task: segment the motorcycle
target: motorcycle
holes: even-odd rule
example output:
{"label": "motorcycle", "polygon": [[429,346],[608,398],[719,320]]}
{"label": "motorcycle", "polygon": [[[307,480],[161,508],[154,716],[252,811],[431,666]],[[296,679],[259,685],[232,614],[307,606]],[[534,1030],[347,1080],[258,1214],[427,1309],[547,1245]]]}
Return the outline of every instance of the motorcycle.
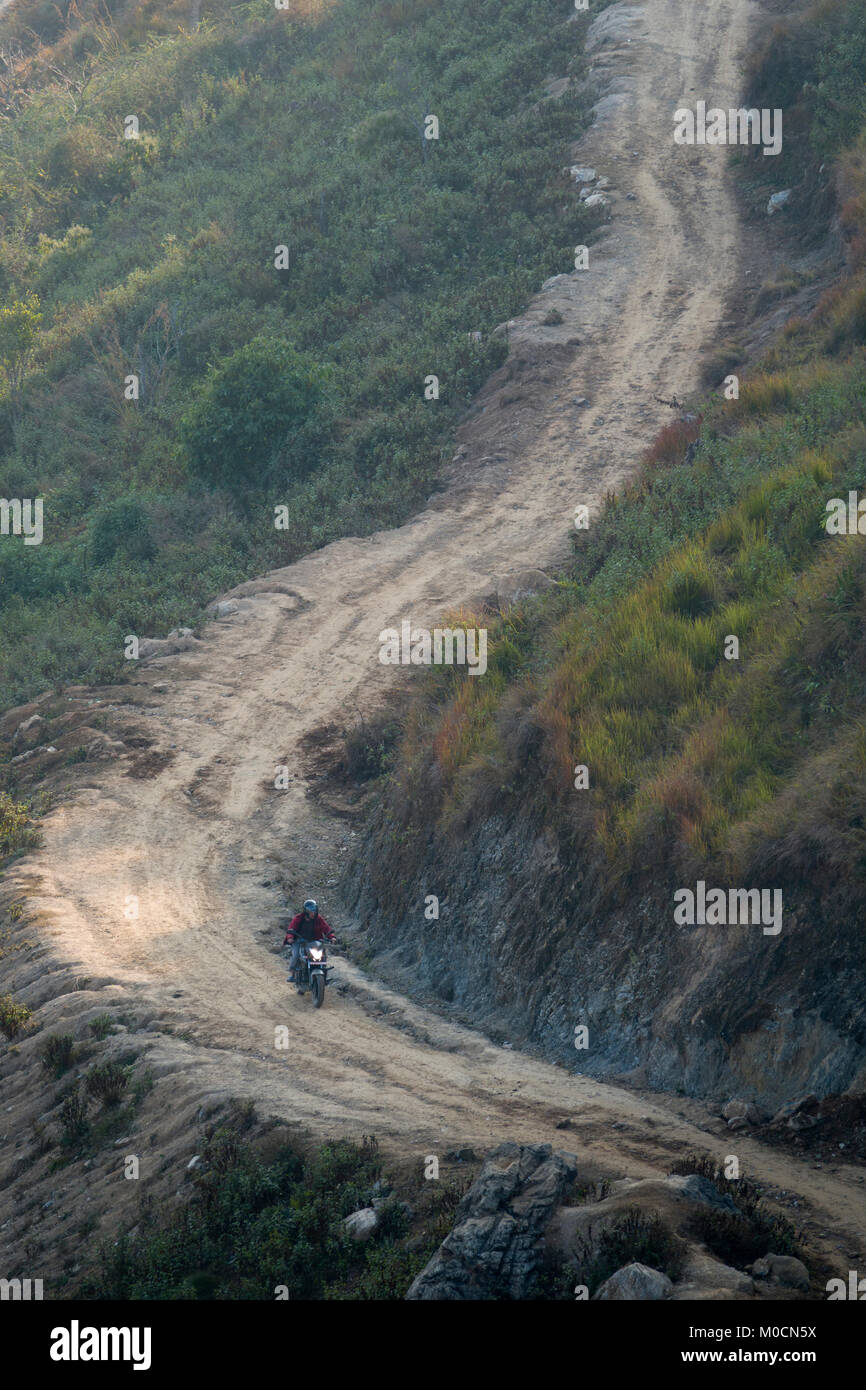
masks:
{"label": "motorcycle", "polygon": [[311,991],[314,1007],[319,1008],[323,1002],[329,972],[332,968],[327,961],[327,953],[324,942],[312,941],[303,943],[296,971],[295,983],[298,994],[303,995],[308,987]]}

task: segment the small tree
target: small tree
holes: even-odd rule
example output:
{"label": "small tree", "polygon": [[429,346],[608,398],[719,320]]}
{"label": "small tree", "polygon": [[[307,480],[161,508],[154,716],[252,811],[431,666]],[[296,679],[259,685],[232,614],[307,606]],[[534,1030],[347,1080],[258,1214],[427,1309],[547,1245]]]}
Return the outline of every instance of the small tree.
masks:
{"label": "small tree", "polygon": [[94,563],[100,565],[111,559],[118,550],[123,551],[131,558],[137,560],[148,560],[154,557],[156,547],[151,535],[148,514],[144,507],[135,498],[122,498],[108,504],[96,513],[91,525],[91,552]]}
{"label": "small tree", "polygon": [[16,420],[20,418],[21,408],[21,393],[24,377],[33,357],[39,325],[42,319],[38,297],[32,293],[24,300],[15,300],[0,309],[0,367],[8,390],[13,416]]}
{"label": "small tree", "polygon": [[36,836],[30,825],[30,817],[28,805],[23,802],[16,802],[9,793],[2,791],[0,795],[0,856],[5,856],[35,843]]}
{"label": "small tree", "polygon": [[193,471],[210,483],[236,492],[262,479],[273,462],[281,458],[297,472],[309,464],[316,437],[315,422],[321,417],[327,394],[327,374],[321,366],[280,339],[261,334],[211,369],[199,394],[182,418],[179,433]]}

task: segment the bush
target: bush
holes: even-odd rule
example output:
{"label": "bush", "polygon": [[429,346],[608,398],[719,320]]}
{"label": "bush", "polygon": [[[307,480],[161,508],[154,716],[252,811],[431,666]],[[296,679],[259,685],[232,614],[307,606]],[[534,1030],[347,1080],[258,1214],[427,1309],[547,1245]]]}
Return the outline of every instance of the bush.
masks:
{"label": "bush", "polygon": [[74,1037],[70,1034],[55,1034],[46,1038],[41,1047],[41,1057],[43,1068],[57,1076],[62,1075],[72,1064],[74,1056]]}
{"label": "bush", "polygon": [[65,1096],[59,1109],[59,1120],[61,1128],[61,1139],[64,1145],[73,1146],[83,1141],[89,1131],[88,1107],[86,1097],[77,1084]]}
{"label": "bush", "polygon": [[644,1214],[638,1207],[632,1207],[600,1235],[594,1255],[584,1259],[575,1271],[575,1282],[586,1285],[591,1297],[604,1282],[625,1265],[638,1262],[665,1274],[674,1281],[681,1271],[685,1247],[683,1242],[665,1227],[657,1213]]}
{"label": "bush", "polygon": [[15,802],[7,792],[0,792],[0,855],[7,855],[35,844],[38,838],[36,831],[29,826],[29,806],[22,802]]}
{"label": "bush", "polygon": [[395,745],[401,730],[399,722],[391,716],[384,715],[368,722],[362,717],[357,725],[345,731],[345,771],[349,781],[364,782],[382,776],[389,768]]}
{"label": "bush", "polygon": [[0,1031],[10,1040],[19,1035],[24,1029],[32,1016],[32,1011],[28,1006],[15,1003],[10,994],[0,996]]}
{"label": "bush", "polygon": [[93,1066],[88,1072],[85,1079],[85,1085],[88,1096],[101,1100],[104,1105],[111,1106],[118,1104],[129,1082],[129,1072],[115,1060]]}
{"label": "bush", "polygon": [[109,200],[129,187],[129,169],[116,147],[112,147],[104,128],[81,123],[70,127],[55,139],[47,152],[47,172],[53,184],[67,194],[66,205],[69,212]]}
{"label": "bush", "polygon": [[91,555],[95,564],[101,565],[113,558],[118,551],[122,551],[130,558],[136,560],[150,560],[157,550],[151,535],[148,515],[144,507],[134,498],[118,499],[100,509],[93,518],[90,530]]}
{"label": "bush", "polygon": [[290,461],[299,473],[316,462],[314,457],[303,458],[303,444],[312,442],[315,432],[309,428],[317,411],[323,406],[327,379],[326,372],[307,355],[298,352],[283,340],[261,335],[211,369],[199,395],[181,419],[181,438],[193,471],[211,484],[237,491],[262,478],[276,460]]}
{"label": "bush", "polygon": [[752,1219],[720,1211],[708,1210],[699,1214],[694,1223],[694,1232],[715,1256],[725,1264],[741,1269],[770,1252],[793,1255],[799,1248],[793,1228],[783,1218],[762,1213]]}
{"label": "bush", "polygon": [[672,1166],[671,1173],[684,1175],[695,1174],[709,1179],[723,1195],[729,1196],[738,1208],[737,1213],[709,1209],[698,1212],[692,1222],[692,1230],[723,1263],[742,1268],[770,1252],[793,1255],[801,1254],[800,1242],[792,1225],[781,1215],[766,1211],[760,1190],[749,1179],[728,1180],[715,1159],[707,1155],[688,1154]]}
{"label": "bush", "polygon": [[686,457],[689,449],[700,438],[701,422],[698,418],[694,420],[679,420],[662,428],[653,443],[644,455],[645,465],[649,468],[672,465],[683,461]]}

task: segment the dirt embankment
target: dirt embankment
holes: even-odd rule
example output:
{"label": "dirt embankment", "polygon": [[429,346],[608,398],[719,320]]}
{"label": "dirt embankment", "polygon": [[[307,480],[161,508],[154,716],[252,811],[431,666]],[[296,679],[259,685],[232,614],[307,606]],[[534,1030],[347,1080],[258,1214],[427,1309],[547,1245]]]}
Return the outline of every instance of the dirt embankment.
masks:
{"label": "dirt embankment", "polygon": [[[570,1144],[619,1173],[652,1176],[686,1147],[730,1148],[703,1106],[679,1099],[645,1098],[508,1050],[408,1002],[341,961],[343,988],[318,1013],[288,993],[274,924],[283,894],[315,891],[340,928],[340,905],[330,895],[352,827],[308,800],[301,748],[311,731],[377,699],[392,672],[378,664],[379,632],[405,618],[431,625],[442,612],[501,588],[509,570],[562,560],[575,506],[598,502],[630,472],[643,443],[666,418],[653,396],[685,396],[696,384],[699,346],[711,344],[740,265],[741,236],[726,162],[717,151],[673,146],[672,109],[705,93],[724,106],[738,95],[738,58],[754,15],[750,0],[646,0],[606,10],[595,24],[591,46],[600,99],[597,125],[573,156],[605,178],[611,221],[583,272],[557,277],[510,329],[510,361],[488,385],[465,427],[449,484],[418,517],[394,531],[341,542],[227,596],[237,603],[180,654],[153,658],[124,690],[82,693],[129,752],[82,770],[74,794],[47,817],[44,847],[8,876],[6,887],[25,906],[22,929],[39,949],[17,955],[4,985],[39,1010],[43,1027],[76,1028],[106,1008],[126,1018],[123,1046],[145,1052],[158,1088],[144,1104],[136,1143],[145,1163],[168,1172],[190,1156],[183,1127],[197,1097],[243,1096],[316,1136],[378,1134],[383,1148],[406,1158],[462,1143],[486,1147],[504,1139],[557,1142],[556,1124],[571,1118]],[[6,1172],[30,1155],[28,1171],[2,1190],[0,1222],[14,1264],[34,1232],[21,1198],[40,1211],[39,1240],[46,1249],[90,1187],[94,1211],[111,1207],[108,1160],[102,1186],[74,1166],[58,1182],[45,1155],[29,1150],[28,1127],[43,1099],[34,1038],[24,1039],[9,1067],[0,1159]],[[800,1193],[818,1238],[846,1254],[866,1241],[859,1175],[842,1169],[820,1173],[738,1137],[743,1164],[772,1185]],[[288,1026],[291,1049],[275,1049],[275,1027]],[[288,767],[288,789],[273,785],[281,766]]]}

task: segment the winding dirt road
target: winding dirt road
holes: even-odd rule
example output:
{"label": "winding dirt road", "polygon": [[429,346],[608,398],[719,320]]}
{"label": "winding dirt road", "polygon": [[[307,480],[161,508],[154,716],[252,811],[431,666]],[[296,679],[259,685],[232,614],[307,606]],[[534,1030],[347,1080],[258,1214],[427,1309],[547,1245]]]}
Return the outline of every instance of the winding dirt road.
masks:
{"label": "winding dirt road", "polygon": [[[573,155],[610,180],[611,221],[585,272],[557,278],[510,331],[511,358],[540,362],[559,347],[564,367],[536,375],[526,398],[508,401],[507,367],[492,380],[460,435],[464,450],[447,489],[409,524],[365,539],[347,539],[236,591],[237,611],[211,624],[193,651],[143,664],[132,692],[137,723],[166,755],[166,765],[151,778],[131,777],[122,758],[49,816],[43,849],[19,869],[20,890],[44,923],[51,952],[93,979],[111,980],[171,1031],[150,1032],[150,1059],[161,1072],[185,1072],[203,1091],[243,1096],[319,1135],[376,1133],[385,1148],[406,1155],[515,1139],[563,1143],[554,1126],[566,1115],[573,1123],[566,1145],[637,1177],[665,1171],[672,1153],[715,1145],[705,1106],[617,1089],[499,1047],[390,993],[341,960],[346,994],[333,994],[318,1013],[289,992],[281,959],[273,954],[277,866],[316,886],[324,902],[349,830],[306,797],[299,746],[305,734],[372,698],[395,673],[378,665],[379,632],[405,618],[431,626],[443,613],[491,592],[518,555],[543,568],[564,558],[575,505],[593,506],[632,471],[642,447],[669,414],[652,397],[685,395],[696,386],[697,351],[712,342],[740,267],[741,241],[725,151],[676,147],[672,138],[674,108],[701,98],[723,106],[738,103],[738,61],[756,12],[749,0],[647,0],[605,11],[593,27],[594,74],[606,90],[596,125]],[[866,1249],[863,1191],[853,1170],[819,1173],[737,1135],[737,1153],[763,1181],[800,1193],[827,1245]],[[285,792],[272,785],[280,763],[295,777]],[[277,1026],[289,1026],[290,1053],[273,1046]],[[132,894],[138,900],[138,919],[123,915]],[[564,322],[543,326],[552,307]]]}

